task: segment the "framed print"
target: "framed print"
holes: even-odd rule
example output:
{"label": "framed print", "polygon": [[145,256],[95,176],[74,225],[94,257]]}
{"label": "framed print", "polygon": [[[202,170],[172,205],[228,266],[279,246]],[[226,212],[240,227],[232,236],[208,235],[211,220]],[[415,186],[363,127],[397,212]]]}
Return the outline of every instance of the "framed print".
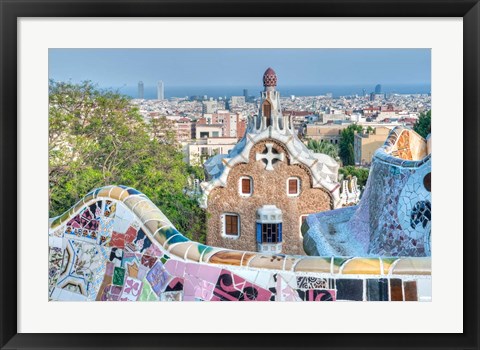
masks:
{"label": "framed print", "polygon": [[195,2],[37,1],[25,2],[2,1],[1,274],[1,345],[4,349],[77,347],[160,348],[300,347],[321,348],[478,348],[478,307],[477,169],[479,1],[371,2]]}

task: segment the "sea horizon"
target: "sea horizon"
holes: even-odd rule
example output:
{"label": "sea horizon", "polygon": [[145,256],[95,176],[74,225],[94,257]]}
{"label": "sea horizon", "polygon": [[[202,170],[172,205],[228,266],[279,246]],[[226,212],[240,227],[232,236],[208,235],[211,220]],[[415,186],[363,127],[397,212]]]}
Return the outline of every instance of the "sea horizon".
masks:
{"label": "sea horizon", "polygon": [[[220,97],[243,96],[243,89],[248,89],[248,96],[259,97],[263,87],[257,86],[169,86],[165,83],[164,90],[164,94],[165,98],[200,96],[204,96],[216,98]],[[359,95],[362,95],[364,90],[367,95],[374,91],[376,85],[368,84],[352,84],[350,85],[315,85],[293,86],[278,86],[277,89],[283,97],[288,97],[293,95],[298,97],[303,96],[321,96],[330,93],[335,97]],[[389,94],[431,94],[431,84],[427,83],[420,83],[418,84],[382,84],[382,93]],[[122,87],[106,87],[132,98],[138,98],[138,86],[124,86]],[[144,86],[144,99],[157,99],[157,90],[156,86]]]}

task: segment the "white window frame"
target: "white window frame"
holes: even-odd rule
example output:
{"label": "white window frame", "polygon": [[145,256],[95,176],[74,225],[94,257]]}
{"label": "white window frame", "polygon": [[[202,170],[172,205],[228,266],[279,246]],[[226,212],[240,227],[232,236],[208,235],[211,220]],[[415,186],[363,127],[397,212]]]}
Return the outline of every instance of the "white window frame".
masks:
{"label": "white window frame", "polygon": [[[297,197],[300,195],[301,191],[301,181],[299,177],[288,177],[286,183],[286,193],[288,197]],[[292,179],[297,180],[297,193],[293,194],[290,194],[289,188],[289,184],[290,180],[294,180]]]}
{"label": "white window frame", "polygon": [[[228,212],[226,212],[221,214],[220,218],[221,224],[221,234],[223,238],[232,239],[236,240],[240,237],[241,233],[241,228],[240,223],[241,225],[240,219],[240,215],[236,213]],[[230,235],[226,233],[226,215],[235,216],[237,217],[237,231],[238,231],[237,235]]]}
{"label": "white window frame", "polygon": [[[253,194],[254,189],[253,188],[254,184],[253,182],[253,178],[249,176],[241,176],[239,179],[238,187],[238,191],[241,197],[251,197]],[[250,180],[250,193],[243,193],[242,190],[242,181],[243,179],[247,179]]]}

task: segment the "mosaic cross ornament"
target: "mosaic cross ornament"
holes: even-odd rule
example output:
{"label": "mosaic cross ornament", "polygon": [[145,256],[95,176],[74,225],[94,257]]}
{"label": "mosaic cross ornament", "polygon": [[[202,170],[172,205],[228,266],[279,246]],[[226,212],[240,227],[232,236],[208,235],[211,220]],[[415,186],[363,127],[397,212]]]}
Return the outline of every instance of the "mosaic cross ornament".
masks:
{"label": "mosaic cross ornament", "polygon": [[267,143],[265,144],[267,151],[267,153],[256,153],[256,161],[261,160],[267,161],[266,162],[266,167],[265,169],[270,171],[274,170],[273,165],[273,161],[276,160],[284,161],[284,154],[282,153],[273,153],[273,143]]}

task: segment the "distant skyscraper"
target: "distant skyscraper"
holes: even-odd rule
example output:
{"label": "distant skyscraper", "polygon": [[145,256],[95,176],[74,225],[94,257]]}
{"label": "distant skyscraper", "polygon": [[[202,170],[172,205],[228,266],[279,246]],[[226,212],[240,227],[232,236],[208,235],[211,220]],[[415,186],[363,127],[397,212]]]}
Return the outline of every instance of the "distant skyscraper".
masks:
{"label": "distant skyscraper", "polygon": [[164,100],[164,85],[163,81],[159,81],[157,85],[157,99],[160,100]]}
{"label": "distant skyscraper", "polygon": [[140,99],[144,99],[144,85],[143,81],[139,81],[138,86],[138,98]]}
{"label": "distant skyscraper", "polygon": [[248,90],[247,89],[243,89],[243,95],[245,98],[246,100],[248,97]]}
{"label": "distant skyscraper", "polygon": [[377,84],[375,87],[375,94],[381,94],[382,92],[382,88],[380,84]]}

